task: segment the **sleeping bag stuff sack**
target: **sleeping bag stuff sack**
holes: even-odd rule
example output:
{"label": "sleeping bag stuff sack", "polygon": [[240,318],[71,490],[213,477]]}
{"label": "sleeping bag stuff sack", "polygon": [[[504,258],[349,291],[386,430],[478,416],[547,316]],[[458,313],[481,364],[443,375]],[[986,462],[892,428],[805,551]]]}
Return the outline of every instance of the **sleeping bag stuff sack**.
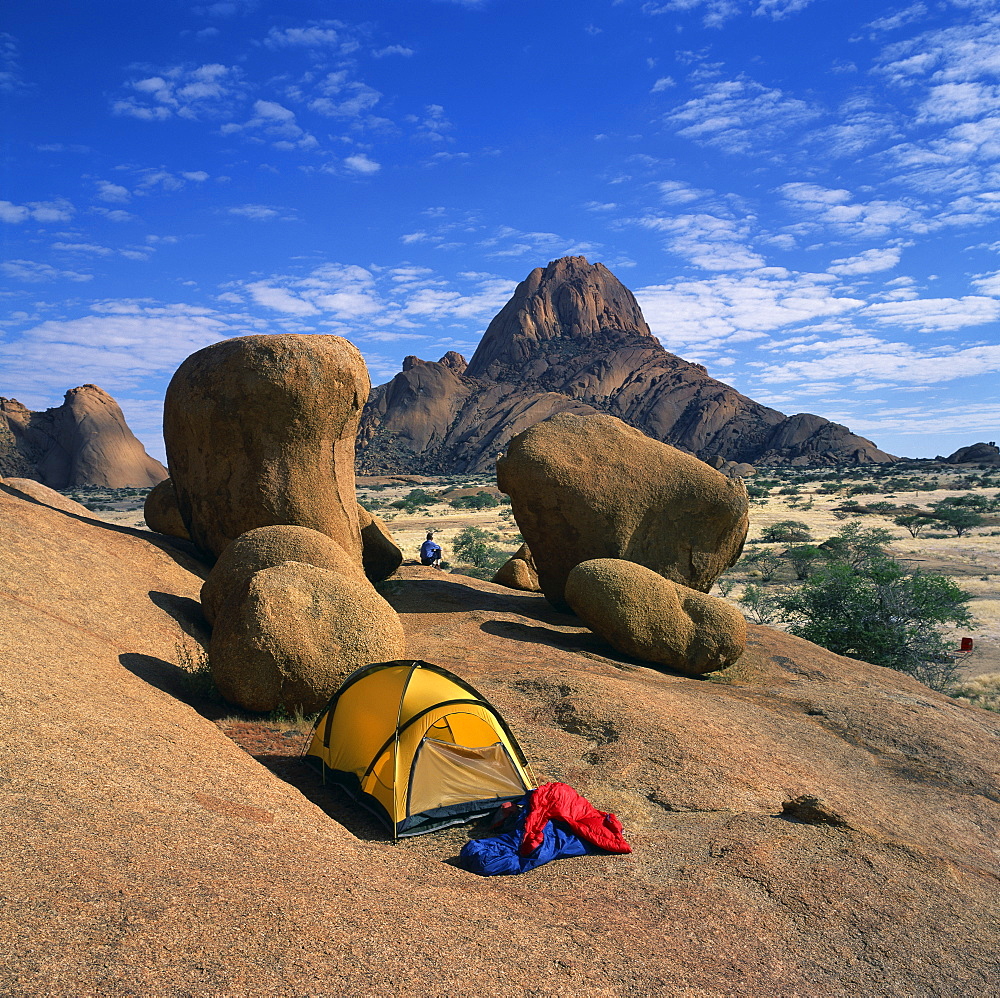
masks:
{"label": "sleeping bag stuff sack", "polygon": [[425,662],[405,660],[369,665],[349,676],[318,718],[304,757],[386,823],[395,837],[413,836],[492,813],[500,802],[517,798],[536,785],[526,758],[499,712],[471,686],[443,668]]}

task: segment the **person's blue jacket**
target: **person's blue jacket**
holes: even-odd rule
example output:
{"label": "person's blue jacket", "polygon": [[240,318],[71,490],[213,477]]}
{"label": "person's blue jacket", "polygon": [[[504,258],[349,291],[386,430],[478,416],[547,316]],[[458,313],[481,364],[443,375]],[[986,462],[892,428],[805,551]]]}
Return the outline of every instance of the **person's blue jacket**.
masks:
{"label": "person's blue jacket", "polygon": [[430,539],[424,541],[420,548],[420,558],[431,560],[440,557],[442,550],[438,544]]}

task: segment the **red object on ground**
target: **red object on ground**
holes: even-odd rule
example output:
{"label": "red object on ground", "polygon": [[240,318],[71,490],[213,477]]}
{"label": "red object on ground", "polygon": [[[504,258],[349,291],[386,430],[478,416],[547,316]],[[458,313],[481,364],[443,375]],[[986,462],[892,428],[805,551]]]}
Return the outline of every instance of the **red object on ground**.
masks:
{"label": "red object on ground", "polygon": [[963,637],[961,640],[961,652],[969,652],[973,651],[973,638],[969,637]]}
{"label": "red object on ground", "polygon": [[542,843],[544,827],[549,820],[559,820],[581,839],[607,852],[619,854],[631,853],[631,847],[622,835],[623,827],[616,815],[597,810],[571,787],[563,783],[553,782],[541,785],[532,793],[529,813],[525,821],[523,837],[519,850],[520,856],[526,856]]}

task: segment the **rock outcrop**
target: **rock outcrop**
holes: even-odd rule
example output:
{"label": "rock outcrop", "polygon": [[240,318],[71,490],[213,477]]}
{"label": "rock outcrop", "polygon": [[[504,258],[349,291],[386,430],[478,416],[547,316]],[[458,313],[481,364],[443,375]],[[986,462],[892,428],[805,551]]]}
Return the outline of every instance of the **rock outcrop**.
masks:
{"label": "rock outcrop", "polygon": [[220,692],[229,701],[252,711],[269,711],[279,707],[313,714],[322,708],[350,673],[369,663],[402,659],[406,654],[406,642],[401,623],[395,611],[364,577],[356,577],[344,571],[333,571],[300,562],[288,561],[252,574],[244,586],[230,594],[218,610],[209,648],[212,675]]}
{"label": "rock outcrop", "polygon": [[704,368],[667,352],[651,333],[632,294],[601,264],[591,264],[583,257],[565,257],[533,270],[490,324],[468,365],[453,351],[436,363],[406,357],[401,374],[373,391],[361,423],[358,440],[358,468],[367,474],[402,472],[431,474],[491,470],[496,454],[505,449],[510,439],[528,426],[562,412],[611,414],[657,439],[706,460],[717,456],[732,463],[801,464],[887,463],[896,459],[842,426],[806,413],[790,417],[756,402],[709,376]]}
{"label": "rock outcrop", "polygon": [[67,391],[62,405],[35,413],[14,399],[0,398],[0,476],[33,479],[55,489],[91,486],[115,488],[153,486],[167,476],[166,468],[146,453],[140,441],[132,434],[118,405],[110,395],[96,385],[88,384]]}
{"label": "rock outcrop", "polygon": [[514,516],[534,559],[542,592],[557,606],[565,606],[563,590],[570,570],[580,562],[600,558],[618,558],[644,565],[660,575],[691,588],[707,591],[718,577],[739,558],[747,532],[749,500],[741,480],[728,478],[699,460],[652,439],[618,419],[607,415],[581,416],[562,414],[532,427],[515,437],[497,464],[498,486],[511,497]]}
{"label": "rock outcrop", "polygon": [[82,517],[93,518],[93,514],[86,506],[71,499],[33,479],[12,478],[0,479],[0,489],[12,495],[25,498],[43,505]]}
{"label": "rock outcrop", "polygon": [[663,664],[690,676],[725,669],[742,655],[746,645],[747,625],[742,613],[724,600],[677,584],[640,565],[616,559],[598,559],[581,563],[570,571],[565,588],[565,599],[582,621],[619,651],[643,660]]}
{"label": "rock outcrop", "polygon": [[979,442],[969,446],[961,448],[948,457],[938,459],[953,464],[989,464],[1000,465],[1000,450],[994,442]]}
{"label": "rock outcrop", "polygon": [[354,478],[354,444],[358,421],[370,387],[366,366],[357,347],[337,336],[285,334],[239,337],[214,344],[188,357],[176,371],[167,389],[164,413],[164,432],[169,466],[181,517],[193,541],[206,552],[217,557],[233,539],[253,528],[273,524],[298,524],[329,535],[360,563],[362,554]]}
{"label": "rock outcrop", "polygon": [[3,816],[0,880],[0,990],[13,997],[127,996],[213,998],[222,995],[483,995],[496,993],[499,967],[505,994],[772,996],[822,995],[826,998],[989,995],[997,992],[1000,937],[1000,716],[952,701],[904,675],[840,657],[770,628],[750,625],[745,655],[714,683],[623,662],[602,640],[536,596],[422,568],[401,568],[390,597],[403,622],[410,654],[462,675],[498,707],[528,754],[537,778],[569,781],[599,807],[619,813],[636,851],[631,857],[591,856],[562,861],[499,884],[453,866],[465,829],[392,844],[377,824],[296,760],[302,738],[271,734],[281,748],[244,752],[184,699],[184,649],[198,652],[200,566],[169,539],[86,520],[0,491],[0,812]]}

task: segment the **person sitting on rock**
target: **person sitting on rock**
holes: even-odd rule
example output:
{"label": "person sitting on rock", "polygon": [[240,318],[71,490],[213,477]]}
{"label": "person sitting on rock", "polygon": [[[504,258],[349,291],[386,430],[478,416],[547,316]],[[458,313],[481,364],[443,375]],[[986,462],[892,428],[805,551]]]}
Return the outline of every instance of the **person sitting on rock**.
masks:
{"label": "person sitting on rock", "polygon": [[428,532],[425,540],[420,547],[420,560],[422,565],[441,568],[442,549],[434,540],[434,536],[433,532]]}

